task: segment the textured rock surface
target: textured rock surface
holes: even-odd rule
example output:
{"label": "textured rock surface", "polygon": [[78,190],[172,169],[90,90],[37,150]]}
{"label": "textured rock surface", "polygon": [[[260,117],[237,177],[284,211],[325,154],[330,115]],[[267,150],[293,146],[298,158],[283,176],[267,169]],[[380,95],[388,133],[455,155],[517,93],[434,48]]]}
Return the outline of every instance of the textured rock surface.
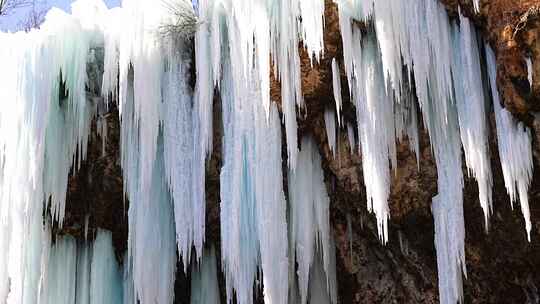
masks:
{"label": "textured rock surface", "polygon": [[[438,293],[436,258],[433,242],[433,220],[430,208],[432,196],[437,192],[436,171],[426,132],[421,130],[421,154],[418,162],[405,143],[398,145],[398,165],[393,176],[390,202],[391,214],[388,245],[382,246],[378,240],[375,219],[366,212],[366,200],[361,169],[361,158],[356,147],[351,155],[345,129],[341,130],[338,139],[338,155],[333,157],[327,143],[323,115],[325,107],[333,107],[331,63],[333,57],[337,58],[343,72],[341,41],[336,7],[326,0],[325,31],[325,54],[321,61],[312,67],[302,47],[302,83],[306,106],[298,115],[300,135],[311,133],[315,138],[322,154],[326,182],[331,198],[331,220],[337,244],[339,292],[340,303],[438,303]],[[520,30],[515,30],[522,16],[539,5],[539,1],[515,0],[491,0],[482,2],[480,15],[474,15],[474,20],[497,53],[498,83],[506,106],[534,130],[535,176],[530,191],[531,217],[533,222],[532,243],[527,243],[523,220],[519,208],[512,211],[505,190],[498,158],[493,119],[490,139],[494,180],[494,214],[491,219],[489,235],[484,232],[483,216],[478,200],[476,182],[466,178],[465,191],[466,253],[468,277],[464,282],[465,303],[537,303],[540,280],[540,228],[540,120],[534,113],[539,109],[540,85],[540,21],[538,15],[531,14]],[[112,230],[118,253],[125,251],[127,232],[127,214],[128,202],[123,201],[121,170],[119,166],[119,127],[117,114],[113,109],[106,117],[110,129],[105,152],[101,154],[101,140],[96,134],[92,136],[88,158],[79,172],[70,179],[66,225],[60,233],[69,233],[83,238],[85,214],[89,212],[90,236],[96,226]],[[219,175],[221,142],[217,139],[214,143],[214,155],[207,165],[207,243],[219,244]],[[345,75],[342,76],[345,121],[356,124],[355,111],[348,98]],[[444,0],[451,15],[456,15],[458,1],[462,4],[466,15],[473,16],[470,1]],[[189,289],[186,278],[179,274],[177,282],[177,303],[184,302]],[[214,138],[221,138],[219,100],[214,101]],[[532,57],[535,85],[529,86],[525,61],[526,56]],[[279,82],[272,81],[272,98],[279,103]],[[351,218],[352,236],[352,252],[349,237],[347,217]]]}

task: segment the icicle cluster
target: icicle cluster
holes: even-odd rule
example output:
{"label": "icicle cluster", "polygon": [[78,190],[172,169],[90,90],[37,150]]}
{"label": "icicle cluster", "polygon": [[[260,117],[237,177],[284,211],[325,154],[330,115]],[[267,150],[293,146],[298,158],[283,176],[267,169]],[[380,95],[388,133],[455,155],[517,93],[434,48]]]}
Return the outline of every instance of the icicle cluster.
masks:
{"label": "icicle cluster", "polygon": [[496,65],[495,56],[491,48],[487,45],[486,50],[487,67],[493,102],[493,107],[495,114],[499,155],[506,189],[510,197],[512,206],[519,196],[522,212],[524,217],[528,240],[530,241],[531,224],[528,197],[528,190],[532,177],[533,165],[533,161],[531,145],[531,137],[529,129],[512,117],[511,113],[502,107],[500,98],[496,83]]}
{"label": "icicle cluster", "polygon": [[30,278],[38,281],[38,290],[29,290],[37,293],[24,292],[21,299],[13,292],[7,299],[8,303],[21,303],[90,304],[105,303],[110,304],[123,302],[123,279],[113,250],[111,233],[103,230],[98,230],[95,241],[91,243],[77,243],[74,238],[67,236],[58,239],[52,247],[50,238],[44,243],[45,251],[41,258],[41,266],[28,273]]}
{"label": "icicle cluster", "polygon": [[270,58],[274,64],[274,74],[281,83],[281,98],[286,130],[288,163],[290,167],[295,168],[297,153],[297,135],[296,106],[303,106],[303,98],[301,90],[300,61],[298,48],[299,42],[303,41],[311,60],[318,59],[323,51],[323,28],[324,0],[303,1],[299,0],[288,1],[252,0],[200,0],[198,4],[199,17],[203,22],[196,35],[195,50],[197,59],[197,85],[196,94],[198,112],[202,122],[202,136],[208,140],[206,152],[211,144],[211,129],[212,93],[216,85],[219,89],[222,73],[222,52],[227,51],[227,46],[231,48],[233,64],[237,69],[242,70],[245,76],[249,75],[260,83],[261,98],[255,102],[261,102],[268,118],[270,110]]}
{"label": "icicle cluster", "polygon": [[[337,295],[335,275],[335,251],[330,229],[329,216],[329,206],[330,200],[324,182],[324,173],[321,166],[321,157],[314,141],[311,137],[303,137],[298,160],[298,165],[295,171],[289,170],[289,177],[288,181],[290,213],[289,223],[290,227],[290,241],[291,247],[289,253],[292,257],[292,261],[296,260],[298,264],[298,287],[301,303],[306,303],[308,298],[308,287],[311,280],[310,271],[319,271],[311,269],[317,257],[315,252],[320,252],[322,256],[323,269],[326,276],[326,288],[332,303],[337,303]],[[320,277],[315,280],[324,280]],[[294,264],[289,266],[294,268]]]}
{"label": "icicle cluster", "polygon": [[[395,1],[390,0],[364,1],[342,1],[338,3],[344,51],[344,62],[351,95],[357,110],[360,146],[363,159],[363,170],[369,207],[377,216],[380,236],[384,243],[387,237],[386,221],[388,217],[389,173],[388,160],[395,168],[395,138],[406,134],[411,148],[419,155],[418,129],[416,102],[411,92],[415,92],[429,134],[438,172],[438,193],[433,199],[433,208],[441,303],[455,303],[462,298],[461,272],[465,273],[463,199],[463,176],[461,166],[461,146],[464,151],[468,171],[478,181],[479,201],[484,211],[486,230],[492,207],[492,176],[488,145],[487,99],[484,94],[481,55],[475,30],[469,20],[460,14],[459,26],[450,21],[442,4],[433,0]],[[517,185],[524,197],[520,198],[528,232],[530,221],[526,194],[532,171],[530,141],[522,126],[516,126],[508,112],[501,111],[500,106],[495,108],[501,159],[507,188],[514,202]],[[373,20],[374,27],[364,36],[352,22],[353,18],[360,21]],[[519,150],[526,156],[523,161],[511,156]],[[494,61],[488,63],[494,76]],[[475,10],[479,10],[479,2],[475,0]],[[506,114],[507,123],[501,121]],[[493,86],[493,96],[498,94]]]}
{"label": "icicle cluster", "polygon": [[[205,163],[213,148],[213,102],[219,98],[223,127],[220,193],[221,257],[228,303],[250,304],[254,300],[254,287],[263,287],[264,303],[337,303],[335,249],[329,222],[330,199],[326,189],[320,155],[313,138],[304,137],[298,150],[296,110],[304,105],[301,87],[299,43],[303,42],[312,64],[323,56],[324,0],[199,0],[194,11],[189,0],[176,0],[166,5],[147,0],[125,0],[120,8],[108,10],[101,0],[78,0],[72,4],[72,16],[53,8],[41,29],[25,33],[0,33],[0,57],[0,104],[0,278],[0,303],[117,303],[172,304],[177,261],[182,260],[185,272],[193,261],[192,303],[219,303],[215,251],[203,253],[205,229]],[[406,139],[419,160],[418,112],[422,113],[436,163],[438,193],[432,200],[441,303],[455,303],[462,300],[462,273],[466,274],[464,246],[462,147],[469,174],[476,179],[487,228],[492,206],[492,177],[488,143],[488,124],[481,47],[472,23],[460,14],[459,25],[449,19],[443,6],[437,0],[337,0],[343,46],[343,62],[351,101],[356,108],[358,141],[353,124],[342,121],[342,87],[338,60],[332,59],[332,80],[335,109],[327,109],[323,115],[328,142],[334,157],[339,153],[337,139],[339,128],[346,128],[351,154],[359,143],[368,209],[376,214],[380,241],[387,243],[391,168],[397,168],[396,141]],[[68,177],[85,159],[91,123],[95,118],[105,151],[107,123],[104,117],[113,100],[118,103],[121,125],[121,158],[129,220],[128,249],[122,271],[116,261],[109,232],[99,230],[93,244],[79,243],[67,236],[52,243],[50,225],[63,226]],[[496,86],[495,57],[487,46],[487,68],[497,126],[498,147],[506,188],[512,203],[519,198],[529,240],[531,227],[527,192],[533,172],[530,132],[502,108]],[[281,123],[276,105],[270,99],[270,74],[280,82],[288,168],[288,205],[284,194]],[[184,35],[168,25],[194,21],[199,18],[194,39],[195,63]],[[352,21],[372,21],[374,26],[363,32]],[[195,89],[190,88],[191,69],[195,69]],[[89,221],[86,217],[84,232],[86,240]],[[532,84],[531,64],[528,60],[529,80]]]}

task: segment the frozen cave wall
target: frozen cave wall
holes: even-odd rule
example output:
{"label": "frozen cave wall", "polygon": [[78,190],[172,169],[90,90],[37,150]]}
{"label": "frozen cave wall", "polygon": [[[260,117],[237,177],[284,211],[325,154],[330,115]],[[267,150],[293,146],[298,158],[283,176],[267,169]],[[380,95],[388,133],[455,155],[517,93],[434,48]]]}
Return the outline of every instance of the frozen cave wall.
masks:
{"label": "frozen cave wall", "polygon": [[[430,199],[437,193],[437,174],[427,134],[424,128],[420,129],[419,165],[414,154],[404,143],[398,144],[398,169],[391,176],[389,239],[385,246],[379,241],[376,219],[365,208],[366,194],[363,184],[361,159],[357,149],[351,155],[347,132],[340,128],[333,152],[327,138],[324,114],[326,108],[334,106],[332,67],[332,58],[343,58],[343,53],[337,9],[331,1],[325,1],[324,57],[312,67],[305,48],[300,48],[302,87],[306,108],[298,117],[298,134],[312,134],[321,153],[326,186],[330,196],[330,220],[336,244],[339,303],[438,303],[437,266],[433,240],[434,228]],[[540,283],[540,233],[540,214],[538,207],[540,196],[540,111],[540,18],[538,1],[493,0],[480,2],[478,15],[473,13],[473,3],[466,0],[442,0],[451,16],[456,19],[458,2],[495,50],[497,62],[497,81],[506,108],[533,130],[534,177],[529,192],[532,226],[530,244],[523,229],[524,220],[516,204],[512,211],[506,191],[498,158],[494,117],[491,111],[489,140],[493,175],[493,214],[488,235],[484,231],[484,216],[478,202],[478,189],[473,178],[465,177],[464,206],[466,231],[465,250],[468,275],[464,282],[464,303],[506,303],[538,303]],[[127,213],[129,202],[124,200],[119,147],[119,125],[117,109],[112,107],[93,123],[87,158],[69,182],[64,224],[61,229],[55,228],[55,234],[68,234],[81,239],[85,237],[85,223],[88,223],[90,237],[100,228],[110,229],[119,260],[127,246]],[[219,177],[221,165],[221,139],[222,131],[220,101],[214,98],[214,131],[213,154],[207,165],[206,194],[206,244],[219,248]],[[355,111],[349,99],[347,83],[342,61],[338,59],[341,75],[344,124],[356,122]],[[175,288],[175,303],[187,303],[190,281],[178,266]],[[280,103],[280,86],[277,81],[271,81],[271,97]],[[96,130],[104,121],[107,125],[107,135],[104,143]],[[224,298],[224,279],[220,278],[220,289]],[[534,81],[531,86],[528,81],[530,72]]]}

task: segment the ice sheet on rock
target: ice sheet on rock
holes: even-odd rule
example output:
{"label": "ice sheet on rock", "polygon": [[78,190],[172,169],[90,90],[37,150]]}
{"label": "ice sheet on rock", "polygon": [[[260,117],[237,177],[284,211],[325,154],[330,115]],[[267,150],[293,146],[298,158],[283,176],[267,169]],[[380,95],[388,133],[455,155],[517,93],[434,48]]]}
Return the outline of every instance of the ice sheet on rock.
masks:
{"label": "ice sheet on rock", "polygon": [[190,304],[220,304],[220,296],[218,282],[216,257],[214,248],[212,247],[203,254],[200,264],[193,264],[192,268],[191,287],[191,297]]}
{"label": "ice sheet on rock", "polygon": [[310,269],[315,257],[314,256],[317,249],[322,253],[324,271],[328,274],[332,266],[332,246],[329,221],[329,199],[324,181],[324,174],[321,167],[321,158],[314,141],[311,137],[303,137],[298,160],[298,166],[296,171],[289,171],[289,204],[290,216],[289,220],[290,230],[290,243],[294,246],[295,254],[298,265],[298,287],[302,304],[307,302],[308,296],[308,286]]}
{"label": "ice sheet on rock", "polygon": [[487,67],[493,100],[493,106],[495,114],[499,155],[506,189],[512,205],[519,198],[521,209],[525,222],[525,227],[529,242],[531,229],[530,210],[528,200],[528,190],[532,178],[533,170],[533,163],[530,130],[512,116],[512,114],[502,107],[500,98],[496,82],[496,63],[495,56],[492,49],[486,45],[486,55]]}

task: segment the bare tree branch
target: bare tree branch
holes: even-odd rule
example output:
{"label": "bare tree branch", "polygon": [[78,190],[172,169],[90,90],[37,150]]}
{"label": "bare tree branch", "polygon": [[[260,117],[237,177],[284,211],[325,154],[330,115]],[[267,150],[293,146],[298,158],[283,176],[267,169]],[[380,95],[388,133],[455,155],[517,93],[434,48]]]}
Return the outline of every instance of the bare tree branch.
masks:
{"label": "bare tree branch", "polygon": [[33,6],[32,4],[32,9],[28,12],[25,18],[25,19],[19,21],[18,26],[18,28],[27,32],[34,28],[39,28],[44,21],[47,10],[43,8],[38,7],[34,4]]}
{"label": "bare tree branch", "polygon": [[11,14],[14,10],[25,7],[29,7],[35,5],[36,0],[0,0],[0,16],[5,16]]}
{"label": "bare tree branch", "polygon": [[159,29],[160,34],[164,36],[171,36],[176,39],[186,39],[193,36],[199,24],[199,22],[191,6],[190,1],[178,0],[162,0],[162,4],[168,9],[173,17],[172,22],[161,25]]}

